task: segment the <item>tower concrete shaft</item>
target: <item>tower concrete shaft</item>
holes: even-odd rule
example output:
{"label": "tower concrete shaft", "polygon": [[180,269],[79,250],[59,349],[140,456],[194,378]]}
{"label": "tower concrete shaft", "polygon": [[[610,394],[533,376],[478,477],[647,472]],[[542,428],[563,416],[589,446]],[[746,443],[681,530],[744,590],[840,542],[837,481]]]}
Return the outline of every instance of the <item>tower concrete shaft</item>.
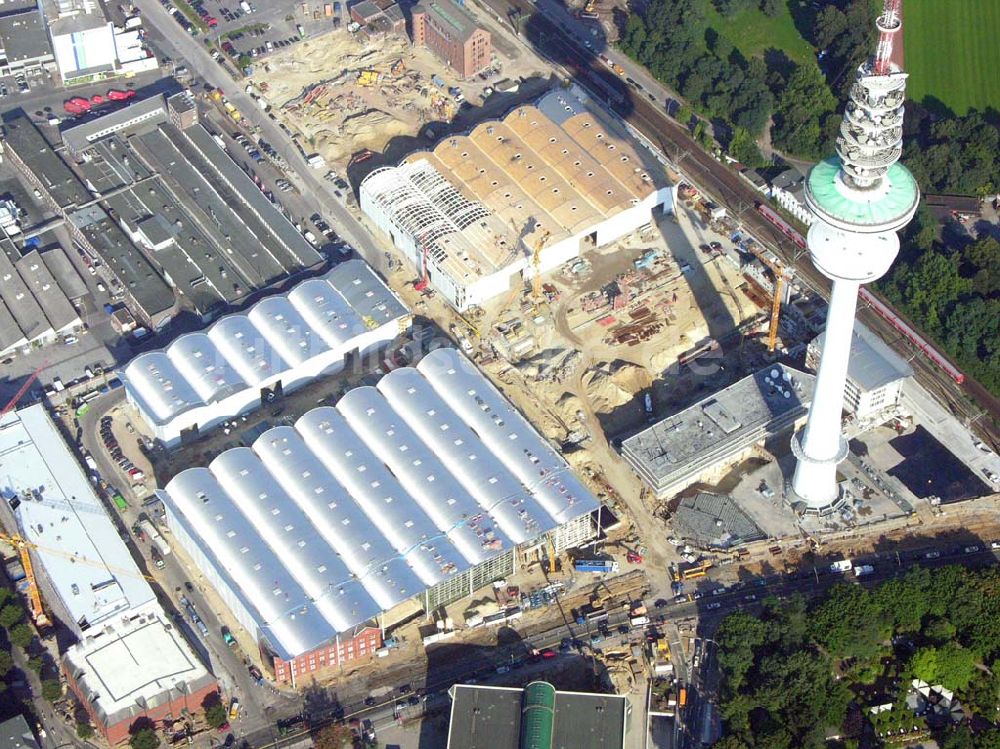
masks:
{"label": "tower concrete shaft", "polygon": [[836,509],[840,500],[835,468],[847,455],[847,445],[841,433],[841,412],[849,362],[859,286],[885,275],[899,251],[897,231],[911,220],[919,202],[919,190],[910,172],[897,162],[902,152],[902,130],[906,75],[891,59],[893,44],[901,29],[901,0],[885,0],[885,8],[879,19],[880,42],[876,55],[858,68],[836,144],[837,154],[811,168],[806,184],[805,200],[818,219],[809,229],[808,244],[813,265],[833,281],[823,350],[806,429],[792,439],[792,449],[798,460],[791,489],[808,512],[822,514]]}

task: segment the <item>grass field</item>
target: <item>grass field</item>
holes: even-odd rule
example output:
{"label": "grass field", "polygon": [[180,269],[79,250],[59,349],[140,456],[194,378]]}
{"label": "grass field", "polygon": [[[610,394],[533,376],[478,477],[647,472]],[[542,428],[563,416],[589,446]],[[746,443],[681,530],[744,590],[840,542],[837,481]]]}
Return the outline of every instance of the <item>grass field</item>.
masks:
{"label": "grass field", "polygon": [[937,99],[957,114],[965,114],[971,108],[982,110],[989,107],[1000,111],[1000,2],[996,0],[906,0],[904,12],[905,66],[910,74],[907,90],[911,99],[921,102],[928,96]]}
{"label": "grass field", "polygon": [[779,15],[773,18],[756,9],[745,11],[727,18],[718,14],[711,2],[706,2],[706,15],[708,26],[727,38],[747,58],[760,54],[770,48],[782,50],[792,60],[803,63],[815,58],[815,54],[809,43],[804,40],[795,25],[791,13],[786,6]]}

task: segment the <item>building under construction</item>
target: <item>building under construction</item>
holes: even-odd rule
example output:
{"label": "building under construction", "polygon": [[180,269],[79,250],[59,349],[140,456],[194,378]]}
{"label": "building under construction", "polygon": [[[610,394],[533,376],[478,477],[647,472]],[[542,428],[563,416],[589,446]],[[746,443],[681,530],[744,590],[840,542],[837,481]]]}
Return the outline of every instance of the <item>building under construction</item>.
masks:
{"label": "building under construction", "polygon": [[397,166],[374,170],[360,185],[360,207],[417,268],[423,282],[431,284],[461,312],[508,291],[523,278],[534,277],[579,256],[583,251],[608,244],[654,221],[656,211],[673,212],[674,192],[661,165],[649,151],[636,147],[621,122],[608,115],[581,90],[575,87],[548,92],[533,105],[519,106],[501,120],[478,124],[469,134],[446,137],[432,151],[414,153]]}

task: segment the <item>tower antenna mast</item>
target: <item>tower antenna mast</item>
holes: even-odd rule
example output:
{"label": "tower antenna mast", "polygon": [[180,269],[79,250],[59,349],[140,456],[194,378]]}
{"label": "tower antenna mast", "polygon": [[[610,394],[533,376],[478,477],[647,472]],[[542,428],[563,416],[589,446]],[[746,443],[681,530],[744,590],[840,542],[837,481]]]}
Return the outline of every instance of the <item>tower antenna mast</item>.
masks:
{"label": "tower antenna mast", "polygon": [[879,32],[879,38],[873,65],[873,71],[875,75],[888,75],[891,71],[891,60],[894,43],[894,38],[901,28],[901,20],[902,0],[884,0],[883,12],[876,21],[876,25]]}

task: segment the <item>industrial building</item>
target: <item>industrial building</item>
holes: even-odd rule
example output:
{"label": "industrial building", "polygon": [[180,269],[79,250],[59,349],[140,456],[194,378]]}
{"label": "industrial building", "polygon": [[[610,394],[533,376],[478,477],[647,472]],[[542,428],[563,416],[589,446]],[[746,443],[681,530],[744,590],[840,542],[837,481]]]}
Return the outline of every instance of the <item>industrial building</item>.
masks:
{"label": "industrial building", "polygon": [[87,632],[82,641],[68,649],[62,660],[62,670],[69,687],[87,711],[93,723],[111,746],[126,741],[132,724],[140,717],[157,722],[199,712],[206,697],[219,689],[217,681],[198,659],[177,628],[158,606],[144,613],[131,612],[117,619],[112,625]]}
{"label": "industrial building", "polygon": [[535,680],[522,689],[479,685],[456,684],[449,691],[452,701],[446,749],[524,749],[528,747],[545,747],[625,749],[631,707],[627,697],[622,695],[558,691],[549,683]]}
{"label": "industrial building", "polygon": [[[23,248],[5,237],[0,240],[0,355],[52,342],[60,336],[79,329],[83,322],[79,312],[62,289],[41,254],[34,248],[23,253]],[[44,255],[63,254],[62,249],[57,246],[48,250]]]}
{"label": "industrial building", "polygon": [[437,55],[462,78],[471,78],[490,65],[492,58],[492,43],[490,33],[481,27],[471,13],[457,0],[429,0],[418,4],[411,10],[412,38],[415,45],[426,46]]}
{"label": "industrial building", "polygon": [[694,546],[706,549],[730,549],[740,545],[766,538],[766,534],[740,506],[730,496],[698,491],[695,495],[681,498],[671,515],[670,522],[675,535]]}
{"label": "industrial building", "polygon": [[3,525],[19,534],[29,544],[33,574],[49,618],[61,621],[79,640],[65,652],[62,665],[69,684],[103,735],[113,744],[127,737],[129,726],[143,714],[155,720],[170,712],[179,717],[179,702],[186,699],[192,712],[199,710],[204,696],[217,688],[217,684],[164,613],[101,502],[91,482],[41,403],[5,415],[0,422],[0,492],[5,500],[0,510]]}
{"label": "industrial building", "polygon": [[246,311],[225,316],[203,332],[183,334],[164,349],[141,354],[124,367],[121,374],[129,403],[133,404],[156,438],[171,447],[225,420],[257,408],[265,400],[282,395],[325,374],[341,370],[351,357],[363,356],[382,349],[409,325],[409,314],[400,301],[363,261],[354,259],[339,265],[323,276],[299,283],[291,291],[262,299]]}
{"label": "industrial building", "polygon": [[454,349],[437,349],[415,366],[397,369],[384,376],[377,385],[353,388],[335,406],[312,409],[290,426],[272,427],[249,446],[227,450],[205,467],[189,468],[176,475],[160,493],[172,535],[226,602],[236,620],[272,655],[276,679],[293,683],[329,665],[372,655],[381,634],[369,622],[384,628],[413,613],[415,604],[427,612],[513,573],[520,563],[575,546],[593,537],[597,501],[560,456],[466,358]]}
{"label": "industrial building", "polygon": [[622,454],[659,499],[665,498],[700,480],[720,477],[720,473],[749,454],[757,446],[778,434],[789,431],[804,418],[813,393],[815,377],[782,364],[775,364],[747,377],[677,413],[671,415],[622,442]]}
{"label": "industrial building", "polygon": [[184,91],[165,99],[158,95],[136,100],[75,124],[62,132],[67,155],[77,158],[76,173],[50,146],[27,117],[20,115],[6,121],[4,151],[28,182],[40,192],[43,201],[64,220],[72,237],[109,285],[120,290],[133,317],[147,328],[160,329],[182,310],[209,321],[235,307],[241,306],[258,290],[322,266],[326,262],[201,125],[191,95]]}
{"label": "industrial building", "polygon": [[6,76],[35,71],[50,70],[55,67],[55,60],[45,20],[39,8],[36,0],[6,0],[0,4],[0,75]]}
{"label": "industrial building", "polygon": [[674,194],[659,163],[643,150],[634,148],[621,124],[605,114],[579,89],[575,87],[547,93],[533,105],[521,105],[501,120],[479,124],[467,135],[448,136],[431,151],[411,154],[398,166],[374,170],[360,184],[360,206],[369,218],[451,304],[462,311],[515,288],[526,277],[551,270],[591,248],[606,245],[656,220],[655,211],[673,212]]}
{"label": "industrial building", "polygon": [[[892,410],[899,402],[904,382],[914,374],[909,364],[863,324],[856,322],[852,339],[843,402],[843,410],[859,422],[864,422]],[[814,370],[818,369],[825,333],[821,333],[807,347],[806,365]]]}

